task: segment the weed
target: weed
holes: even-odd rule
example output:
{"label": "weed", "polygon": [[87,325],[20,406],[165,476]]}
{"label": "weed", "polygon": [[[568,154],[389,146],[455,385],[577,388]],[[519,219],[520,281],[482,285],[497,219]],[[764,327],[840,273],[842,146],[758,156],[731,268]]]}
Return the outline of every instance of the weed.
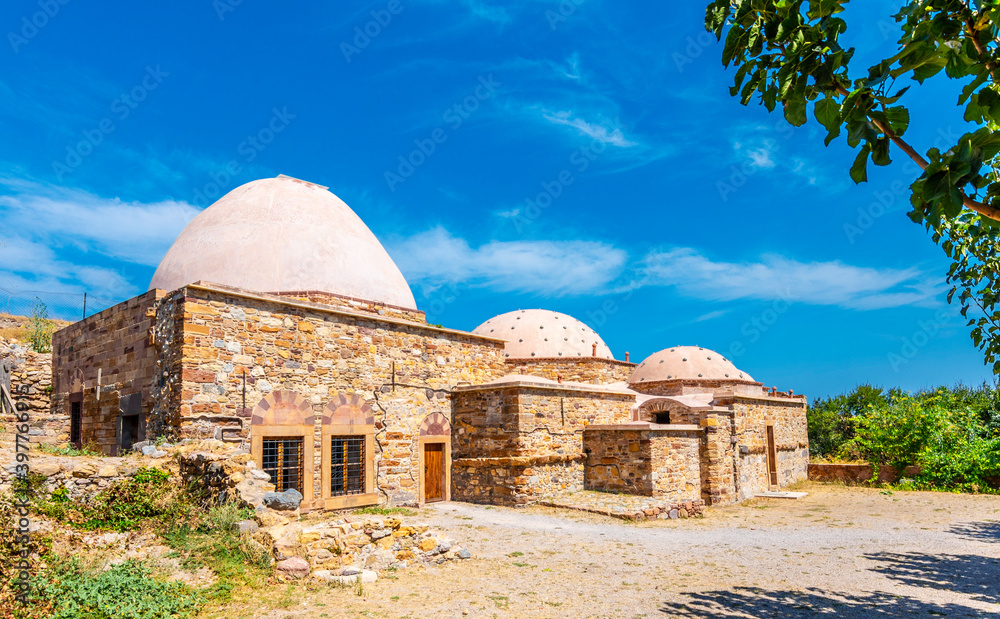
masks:
{"label": "weed", "polygon": [[353,513],[359,515],[379,515],[383,516],[388,515],[413,516],[417,515],[417,512],[411,509],[396,507],[389,507],[372,506],[356,509]]}
{"label": "weed", "polygon": [[32,596],[32,606],[53,619],[72,619],[84,617],[91,619],[166,619],[176,617],[192,617],[203,603],[201,595],[185,584],[166,581],[151,577],[149,569],[139,562],[128,561],[104,571],[92,571],[83,567],[76,558],[64,560],[48,555],[48,568],[42,576],[35,579]]}
{"label": "weed", "polygon": [[69,444],[58,446],[51,444],[41,443],[36,446],[41,452],[53,455],[74,457],[79,456],[104,456],[98,447],[95,449],[96,445],[91,442],[78,449]]}

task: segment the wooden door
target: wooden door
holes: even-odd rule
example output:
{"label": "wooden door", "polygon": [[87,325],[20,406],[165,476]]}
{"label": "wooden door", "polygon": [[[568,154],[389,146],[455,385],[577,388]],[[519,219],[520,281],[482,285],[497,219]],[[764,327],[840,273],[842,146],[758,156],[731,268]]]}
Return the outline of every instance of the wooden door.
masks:
{"label": "wooden door", "polygon": [[767,450],[767,455],[769,474],[769,482],[771,487],[776,488],[778,485],[778,478],[776,452],[774,433],[773,426],[766,426]]}
{"label": "wooden door", "polygon": [[444,501],[445,472],[444,465],[444,443],[429,443],[424,445],[424,502]]}

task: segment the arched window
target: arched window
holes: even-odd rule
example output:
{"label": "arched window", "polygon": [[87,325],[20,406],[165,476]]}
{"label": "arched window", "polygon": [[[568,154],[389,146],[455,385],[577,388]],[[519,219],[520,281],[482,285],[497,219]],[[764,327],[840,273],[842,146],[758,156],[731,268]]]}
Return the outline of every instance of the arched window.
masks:
{"label": "arched window", "polygon": [[326,509],[337,509],[376,504],[378,499],[374,476],[374,413],[362,397],[354,394],[335,394],[332,400],[324,406],[322,421],[322,495]]}
{"label": "arched window", "polygon": [[312,406],[304,397],[292,391],[283,390],[273,392],[264,397],[253,409],[251,421],[251,455],[262,470],[270,475],[276,491],[281,492],[290,488],[296,489],[303,495],[302,510],[307,511],[312,507],[313,491],[313,449],[314,423]]}

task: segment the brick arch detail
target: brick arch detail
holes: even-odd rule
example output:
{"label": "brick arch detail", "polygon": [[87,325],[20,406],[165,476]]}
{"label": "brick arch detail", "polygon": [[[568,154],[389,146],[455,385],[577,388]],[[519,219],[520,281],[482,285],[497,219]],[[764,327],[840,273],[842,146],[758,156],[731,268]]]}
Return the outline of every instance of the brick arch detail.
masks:
{"label": "brick arch detail", "polygon": [[450,422],[442,413],[433,413],[426,416],[421,423],[419,431],[419,436],[450,436],[451,432]]}
{"label": "brick arch detail", "polygon": [[294,425],[299,426],[311,426],[314,422],[314,418],[312,406],[304,397],[294,391],[284,390],[280,390],[270,393],[259,401],[252,411],[251,425],[282,426]]}
{"label": "brick arch detail", "polygon": [[332,425],[341,426],[370,426],[374,424],[374,413],[371,407],[360,395],[354,394],[334,393],[333,397],[324,407],[322,413],[322,426]]}

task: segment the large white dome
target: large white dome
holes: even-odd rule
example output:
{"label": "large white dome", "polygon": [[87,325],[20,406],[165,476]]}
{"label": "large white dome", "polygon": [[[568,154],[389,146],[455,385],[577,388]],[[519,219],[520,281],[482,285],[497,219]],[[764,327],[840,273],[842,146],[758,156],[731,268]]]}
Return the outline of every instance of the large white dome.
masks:
{"label": "large white dome", "polygon": [[406,280],[376,237],[346,203],[321,186],[284,176],[250,182],[231,191],[198,215],[183,230],[160,263],[150,283],[150,289],[174,290],[197,281],[205,281],[258,292],[277,293],[316,291],[357,298],[416,310],[416,303]]}
{"label": "large white dome", "polygon": [[506,340],[505,353],[508,358],[532,358],[593,357],[593,344],[597,344],[597,358],[613,359],[613,354],[598,334],[582,322],[568,315],[548,310],[534,309],[509,312],[487,320],[473,331],[477,334]]}

